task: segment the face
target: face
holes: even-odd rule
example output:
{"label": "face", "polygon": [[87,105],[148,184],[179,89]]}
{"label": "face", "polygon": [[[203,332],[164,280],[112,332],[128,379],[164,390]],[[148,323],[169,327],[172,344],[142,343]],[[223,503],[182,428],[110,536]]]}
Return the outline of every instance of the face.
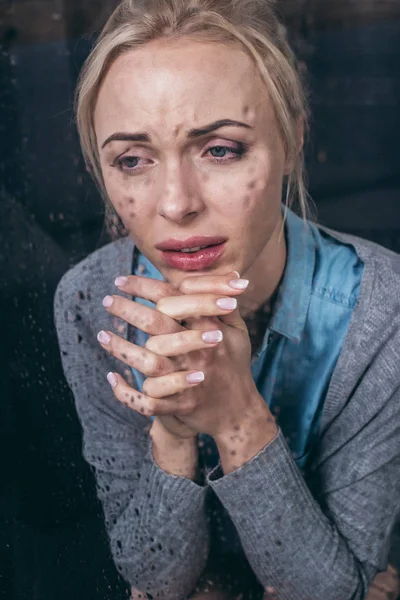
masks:
{"label": "face", "polygon": [[[250,58],[238,47],[182,39],[178,41],[157,41],[122,55],[113,63],[100,89],[95,109],[94,120],[103,177],[109,198],[138,248],[170,282],[177,286],[187,276],[209,273],[224,274],[237,269],[241,275],[262,272],[274,258],[273,246],[280,232],[282,181],[287,168],[284,149],[271,103],[266,88]],[[223,253],[212,265],[200,270],[186,271],[166,263],[156,245],[170,238],[185,240],[193,236],[218,236],[226,239]]]}

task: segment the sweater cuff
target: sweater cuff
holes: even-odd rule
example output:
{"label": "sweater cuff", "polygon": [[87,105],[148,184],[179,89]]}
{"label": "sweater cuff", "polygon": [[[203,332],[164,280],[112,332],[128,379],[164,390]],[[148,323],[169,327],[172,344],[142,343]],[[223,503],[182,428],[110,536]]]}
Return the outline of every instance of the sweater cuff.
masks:
{"label": "sweater cuff", "polygon": [[[235,486],[241,483],[242,479],[244,483],[250,476],[250,482],[253,475],[254,469],[258,469],[263,460],[271,461],[271,455],[276,457],[276,454],[281,452],[282,440],[287,449],[287,447],[281,429],[279,428],[277,433],[273,439],[252,458],[236,470],[226,475],[224,474],[220,461],[217,466],[208,473],[206,479],[206,484],[213,488],[216,492],[221,485],[219,481],[223,480],[222,488],[223,490],[225,485],[231,485]],[[265,454],[269,454],[266,459]]]}
{"label": "sweater cuff", "polygon": [[289,466],[290,477],[297,468],[280,427],[276,436],[255,456],[236,470],[224,476],[220,463],[207,477],[206,482],[217,495],[228,510],[243,510],[243,506],[247,501],[257,485],[268,482],[268,486],[275,490],[275,486],[279,487],[279,482],[287,479]]}

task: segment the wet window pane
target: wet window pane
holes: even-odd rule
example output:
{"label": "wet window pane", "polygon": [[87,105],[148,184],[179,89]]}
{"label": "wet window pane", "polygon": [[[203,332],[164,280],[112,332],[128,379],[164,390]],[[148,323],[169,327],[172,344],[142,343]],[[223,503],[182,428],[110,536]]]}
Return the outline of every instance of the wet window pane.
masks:
{"label": "wet window pane", "polygon": [[[2,378],[0,389],[0,452],[3,477],[0,489],[0,514],[4,536],[0,536],[0,589],[8,600],[98,599],[119,600],[129,597],[129,586],[113,565],[102,508],[96,495],[95,478],[82,454],[82,433],[72,393],[64,377],[53,319],[53,299],[58,282],[68,269],[110,241],[117,228],[105,227],[103,202],[85,167],[79,147],[72,106],[74,90],[80,69],[101,27],[118,2],[114,0],[7,0],[0,8],[0,289],[2,341],[0,347]],[[342,0],[282,0],[277,3],[310,90],[311,132],[306,144],[306,161],[310,194],[318,210],[319,222],[328,227],[369,239],[400,253],[400,166],[398,144],[400,133],[400,6],[398,0]],[[390,554],[392,564],[400,568],[400,543],[396,537]],[[174,550],[158,547],[149,539],[149,556]],[[236,567],[253,582],[245,564]],[[135,517],[141,519],[141,509],[136,506]],[[109,483],[104,483],[104,494],[110,491]],[[139,486],[140,473],[135,471],[135,479]],[[123,551],[119,539],[115,551]],[[72,318],[80,319],[77,309]]]}

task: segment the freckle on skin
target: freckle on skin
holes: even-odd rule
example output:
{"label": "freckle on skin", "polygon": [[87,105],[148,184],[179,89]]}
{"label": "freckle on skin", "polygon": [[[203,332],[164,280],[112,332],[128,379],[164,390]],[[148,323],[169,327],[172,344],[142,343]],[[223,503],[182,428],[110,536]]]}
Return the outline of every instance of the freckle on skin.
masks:
{"label": "freckle on skin", "polygon": [[256,180],[252,180],[254,181],[249,182],[248,187],[247,185],[248,189],[254,189],[254,188],[256,185]]}

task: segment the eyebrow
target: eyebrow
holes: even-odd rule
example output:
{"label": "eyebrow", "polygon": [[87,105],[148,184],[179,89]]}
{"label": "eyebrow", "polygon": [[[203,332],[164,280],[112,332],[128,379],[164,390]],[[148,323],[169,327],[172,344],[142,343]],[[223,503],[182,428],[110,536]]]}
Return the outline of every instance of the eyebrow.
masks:
{"label": "eyebrow", "polygon": [[[222,119],[200,128],[190,130],[187,135],[189,139],[197,138],[227,126],[234,126],[252,129],[250,125],[242,122],[229,119]],[[102,149],[108,144],[113,141],[122,141],[145,142],[150,142],[151,140],[150,136],[145,133],[132,133],[116,132],[108,137],[102,144],[101,149]]]}

